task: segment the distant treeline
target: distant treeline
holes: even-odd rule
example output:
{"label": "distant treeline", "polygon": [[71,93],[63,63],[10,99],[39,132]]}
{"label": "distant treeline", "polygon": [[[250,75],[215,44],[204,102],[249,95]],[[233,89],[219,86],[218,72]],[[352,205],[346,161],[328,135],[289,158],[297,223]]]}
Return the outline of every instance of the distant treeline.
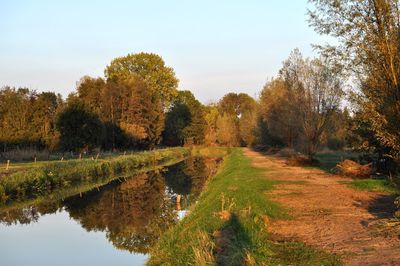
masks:
{"label": "distant treeline", "polygon": [[66,151],[83,152],[95,149],[111,150],[132,149],[152,149],[158,145],[169,146],[196,145],[226,145],[231,146],[252,145],[255,139],[252,125],[257,109],[257,102],[246,94],[228,94],[218,103],[205,106],[198,101],[190,91],[177,91],[178,81],[172,68],[168,67],[159,55],[147,53],[140,53],[114,59],[105,69],[105,78],[94,78],[86,76],[79,81],[75,92],[70,94],[66,100],[52,92],[38,93],[27,88],[17,88],[3,87],[0,91],[0,137],[1,151],[4,152],[15,149],[46,149],[52,151]]}

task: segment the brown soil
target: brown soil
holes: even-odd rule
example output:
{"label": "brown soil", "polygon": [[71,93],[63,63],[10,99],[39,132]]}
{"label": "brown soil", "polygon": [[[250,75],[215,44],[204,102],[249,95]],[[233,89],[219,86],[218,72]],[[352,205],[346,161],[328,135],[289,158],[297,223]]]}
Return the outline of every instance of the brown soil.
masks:
{"label": "brown soil", "polygon": [[269,222],[269,232],[280,239],[302,241],[309,245],[321,250],[342,255],[345,265],[400,265],[400,240],[399,229],[389,234],[381,225],[387,223],[394,213],[394,196],[380,193],[354,190],[337,181],[350,180],[336,175],[329,174],[319,169],[287,166],[284,159],[276,156],[266,156],[246,148],[245,154],[251,158],[255,166],[272,170],[264,174],[270,179],[288,181],[277,185],[268,195],[283,206],[288,208],[294,219],[284,220],[273,220]]}

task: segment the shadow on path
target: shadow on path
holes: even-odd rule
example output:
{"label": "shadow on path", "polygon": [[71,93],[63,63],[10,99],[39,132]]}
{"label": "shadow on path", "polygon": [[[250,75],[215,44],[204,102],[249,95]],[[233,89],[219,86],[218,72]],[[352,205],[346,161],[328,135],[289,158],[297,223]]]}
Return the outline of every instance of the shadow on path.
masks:
{"label": "shadow on path", "polygon": [[230,218],[223,226],[220,230],[214,232],[214,236],[216,247],[216,251],[214,255],[217,265],[246,265],[247,250],[251,249],[252,245],[251,240],[247,233],[235,214],[231,214]]}

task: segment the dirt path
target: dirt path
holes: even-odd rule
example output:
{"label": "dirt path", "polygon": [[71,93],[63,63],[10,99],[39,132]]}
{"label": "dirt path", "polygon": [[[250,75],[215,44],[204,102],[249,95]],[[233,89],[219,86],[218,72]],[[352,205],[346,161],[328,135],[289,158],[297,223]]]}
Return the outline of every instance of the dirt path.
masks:
{"label": "dirt path", "polygon": [[270,169],[266,174],[267,178],[283,181],[292,181],[277,185],[273,191],[268,195],[290,210],[293,216],[292,220],[277,220],[272,222],[269,229],[271,233],[280,239],[289,240],[300,240],[318,249],[340,254],[344,256],[345,265],[400,265],[400,236],[396,234],[384,234],[378,230],[378,225],[382,221],[391,217],[394,197],[379,193],[354,190],[339,182],[347,179],[329,174],[317,169],[287,166],[284,159],[274,156],[268,156],[246,149],[245,154],[251,158],[255,166]]}

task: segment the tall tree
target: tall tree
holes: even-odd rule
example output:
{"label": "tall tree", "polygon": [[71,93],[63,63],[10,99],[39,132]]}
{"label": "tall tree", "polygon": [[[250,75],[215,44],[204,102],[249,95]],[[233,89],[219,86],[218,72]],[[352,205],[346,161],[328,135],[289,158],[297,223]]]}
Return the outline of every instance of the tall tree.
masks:
{"label": "tall tree", "polygon": [[159,93],[163,102],[163,107],[168,107],[177,95],[178,80],[175,75],[174,70],[170,67],[166,66],[162,58],[158,55],[151,53],[143,53],[132,54],[114,59],[105,69],[105,75],[108,80],[116,81],[121,79],[125,79],[132,74],[140,76],[146,83],[149,89],[153,90],[153,92]]}
{"label": "tall tree", "polygon": [[303,58],[300,52],[296,49],[291,54],[289,58],[285,61],[280,73],[289,87],[294,92],[295,98],[293,102],[297,106],[296,110],[298,113],[305,142],[305,151],[311,158],[316,152],[321,142],[321,138],[326,131],[333,116],[334,111],[338,109],[343,93],[342,88],[343,86],[340,71],[325,58],[309,60]]}
{"label": "tall tree", "polygon": [[[319,46],[322,52],[335,57],[342,64],[349,74],[353,75],[358,79],[361,92],[353,100],[358,106],[358,114],[362,117],[360,127],[368,128],[381,147],[386,147],[387,155],[400,162],[400,79],[400,40],[399,36],[400,28],[400,4],[398,0],[370,0],[362,1],[354,0],[332,1],[311,0],[315,8],[309,12],[310,25],[319,33],[335,37],[339,45]],[[367,127],[363,126],[365,122]]]}
{"label": "tall tree", "polygon": [[[241,145],[252,145],[253,138],[249,138],[252,134],[251,132],[253,131],[256,125],[256,120],[252,118],[254,118],[256,114],[256,110],[257,104],[255,100],[247,94],[243,93],[235,94],[237,93],[228,93],[220,100],[218,105],[220,114],[225,114],[230,116],[234,118],[235,128],[239,131],[235,133],[238,137]],[[243,127],[240,127],[241,123]],[[251,124],[248,122],[252,122]]]}
{"label": "tall tree", "polygon": [[239,146],[240,142],[238,126],[236,119],[237,118],[233,115],[228,113],[224,113],[218,117],[217,122],[217,139],[219,143],[219,144],[231,147]]}
{"label": "tall tree", "polygon": [[172,107],[167,114],[166,125],[164,133],[165,141],[166,145],[182,145],[186,143],[200,144],[204,143],[206,122],[204,116],[204,109],[202,105],[194,96],[190,91],[179,91],[178,94],[177,99],[173,102]]}

